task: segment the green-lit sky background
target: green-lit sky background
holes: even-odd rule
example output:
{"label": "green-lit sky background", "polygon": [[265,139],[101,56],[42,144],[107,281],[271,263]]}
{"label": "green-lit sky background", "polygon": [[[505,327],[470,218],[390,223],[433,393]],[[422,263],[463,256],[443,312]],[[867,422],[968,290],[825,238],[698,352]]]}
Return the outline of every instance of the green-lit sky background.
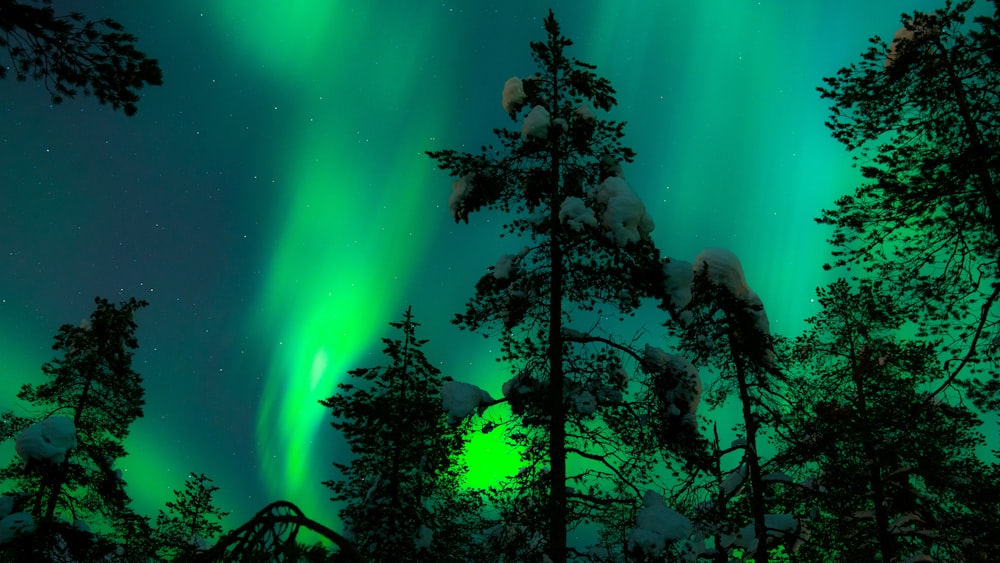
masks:
{"label": "green-lit sky background", "polygon": [[[204,472],[220,486],[219,502],[234,527],[273,499],[290,499],[319,521],[337,522],[322,481],[334,477],[331,462],[347,456],[318,400],[330,395],[347,370],[381,363],[381,338],[412,304],[431,358],[448,375],[498,391],[505,375],[495,362],[491,343],[449,325],[484,269],[510,250],[488,216],[473,216],[472,225],[453,225],[447,209],[450,181],[423,153],[430,149],[479,147],[506,119],[499,98],[506,78],[534,72],[527,43],[543,36],[541,21],[550,5],[536,2],[275,0],[111,1],[69,4],[95,17],[113,16],[140,38],[140,48],[161,61],[166,85],[148,90],[135,117],[127,118],[84,98],[53,107],[39,83],[0,82],[0,408],[25,409],[12,399],[21,383],[38,380],[57,326],[86,318],[97,294],[117,301],[133,296],[151,301],[138,315],[140,345],[135,367],[146,378],[146,415],[133,428],[123,469],[138,510],[153,515],[190,472]],[[690,260],[704,247],[724,246],[740,255],[750,284],[763,297],[774,331],[793,336],[813,311],[814,288],[824,282],[825,232],[811,220],[857,180],[847,155],[822,125],[827,112],[815,89],[824,77],[857,58],[870,35],[892,36],[904,11],[936,9],[941,3],[924,0],[819,0],[579,1],[551,2],[578,59],[596,64],[618,91],[619,106],[609,117],[628,122],[626,141],[639,155],[625,173],[656,222],[655,240],[667,255]],[[483,483],[515,463],[511,451],[483,439],[471,455],[475,479]],[[654,313],[640,320],[655,344],[663,319]],[[13,456],[10,445],[0,448],[3,461]]]}

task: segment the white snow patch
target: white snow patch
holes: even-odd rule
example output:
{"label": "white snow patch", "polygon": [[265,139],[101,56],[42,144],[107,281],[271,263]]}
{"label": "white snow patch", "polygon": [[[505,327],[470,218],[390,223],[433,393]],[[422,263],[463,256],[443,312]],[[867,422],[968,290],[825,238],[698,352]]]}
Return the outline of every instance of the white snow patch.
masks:
{"label": "white snow patch", "polygon": [[763,481],[769,481],[780,482],[793,483],[794,481],[792,477],[785,473],[778,471],[761,476]]}
{"label": "white snow patch", "polygon": [[584,390],[577,394],[576,395],[574,400],[576,409],[579,413],[586,416],[595,413],[597,406],[597,402],[595,396],[588,391]]}
{"label": "white snow patch", "polygon": [[702,251],[697,257],[693,267],[696,272],[707,271],[708,278],[712,283],[725,289],[734,297],[744,302],[753,311],[756,329],[764,334],[770,334],[769,322],[760,297],[748,286],[741,263],[736,255],[728,250],[720,248],[710,248]]}
{"label": "white snow patch", "polygon": [[543,107],[539,105],[532,108],[526,117],[522,127],[522,137],[526,138],[531,137],[543,139],[547,137],[549,127],[551,124],[550,113]]}
{"label": "white snow patch", "polygon": [[747,477],[747,466],[742,463],[739,467],[730,472],[720,485],[720,492],[724,498],[729,498],[738,491],[745,482]]}
{"label": "white snow patch", "polygon": [[451,422],[456,423],[477,411],[482,414],[486,407],[495,402],[489,393],[475,385],[457,381],[446,381],[441,387],[442,406],[449,414]]}
{"label": "white snow patch", "polygon": [[501,256],[495,265],[493,271],[493,276],[498,279],[505,279],[509,278],[514,266],[514,262],[517,257],[509,254],[506,254]]}
{"label": "white snow patch", "polygon": [[449,210],[453,218],[456,222],[465,216],[464,212],[464,201],[473,188],[473,183],[474,173],[469,173],[456,180],[452,184],[452,192],[449,198]]}
{"label": "white snow patch", "polygon": [[693,265],[685,261],[667,258],[663,265],[663,270],[665,277],[665,288],[670,301],[674,308],[678,309],[682,309],[690,303],[691,297],[691,287],[694,277]]}
{"label": "white snow patch", "polygon": [[568,225],[573,231],[580,232],[587,226],[596,227],[598,223],[593,210],[587,206],[583,199],[571,196],[566,198],[560,206],[559,217],[560,221]]}
{"label": "white snow patch", "polygon": [[26,428],[18,437],[15,444],[16,451],[26,464],[31,460],[59,463],[65,461],[68,450],[77,446],[76,431],[72,418],[64,417],[49,417]]}
{"label": "white snow patch", "polygon": [[908,29],[905,25],[896,30],[890,45],[889,51],[883,64],[884,70],[889,70],[903,53],[903,48],[908,49],[912,48],[912,43],[919,40],[923,36],[932,35],[938,33],[938,30],[933,28],[919,25],[914,26],[911,22],[912,29]]}
{"label": "white snow patch", "polygon": [[730,294],[739,299],[744,299],[750,291],[740,262],[737,256],[729,250],[718,248],[710,248],[702,251],[696,258],[693,268],[697,272],[707,271],[708,278],[714,284],[726,289]]}
{"label": "white snow patch", "polygon": [[608,231],[608,237],[620,246],[648,237],[654,228],[654,224],[652,220],[647,214],[643,203],[622,178],[613,176],[607,178],[595,189],[591,191],[590,196],[598,202],[605,205],[605,209],[602,219],[602,224]]}
{"label": "white snow patch", "polygon": [[521,79],[517,77],[511,77],[505,83],[502,96],[502,105],[505,111],[509,114],[515,113],[522,107],[526,99],[526,95],[523,88],[523,83]]}
{"label": "white snow patch", "polygon": [[585,121],[592,122],[596,121],[596,115],[593,109],[587,104],[580,104],[575,110],[575,116]]}
{"label": "white snow patch", "polygon": [[684,516],[667,506],[661,496],[655,492],[650,490],[645,493],[643,500],[644,507],[637,516],[636,528],[632,530],[629,539],[630,548],[639,548],[643,553],[655,556],[662,556],[668,543],[685,539],[690,536],[693,530],[692,523]]}
{"label": "white snow patch", "polygon": [[425,525],[421,524],[414,538],[414,545],[418,550],[427,549],[431,546],[433,539],[433,531]]}
{"label": "white snow patch", "polygon": [[24,512],[19,512],[8,515],[0,520],[0,545],[7,543],[19,535],[33,532],[35,528],[35,524],[31,514]]}
{"label": "white snow patch", "polygon": [[[673,389],[667,390],[663,400],[671,402],[675,399],[681,399],[687,406],[688,414],[696,414],[703,388],[698,369],[693,364],[683,357],[671,354],[647,343],[644,350],[643,362],[648,368],[672,374],[677,380],[679,384]],[[672,414],[680,415],[685,413],[677,412]]]}
{"label": "white snow patch", "polygon": [[661,370],[666,369],[671,360],[671,355],[659,348],[647,343],[644,350],[643,363]]}

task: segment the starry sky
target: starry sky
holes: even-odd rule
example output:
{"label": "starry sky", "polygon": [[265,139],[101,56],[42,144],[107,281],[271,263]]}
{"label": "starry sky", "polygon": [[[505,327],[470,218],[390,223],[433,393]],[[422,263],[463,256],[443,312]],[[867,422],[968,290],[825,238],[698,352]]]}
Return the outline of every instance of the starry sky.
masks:
{"label": "starry sky", "polygon": [[[146,379],[146,414],[133,427],[122,466],[137,510],[152,517],[190,472],[205,473],[221,488],[217,498],[234,528],[271,500],[289,499],[322,523],[338,521],[322,481],[335,475],[330,463],[347,457],[318,400],[330,396],[349,369],[382,364],[380,337],[394,336],[389,326],[411,304],[429,357],[445,374],[498,392],[506,373],[494,360],[493,342],[460,331],[448,322],[472,293],[475,281],[512,243],[499,240],[499,218],[485,214],[455,226],[446,207],[452,181],[425,156],[425,150],[478,147],[492,139],[490,129],[511,124],[499,104],[505,79],[534,73],[528,43],[543,38],[542,20],[549,5],[525,0],[503,2],[378,0],[372,2],[239,0],[134,2],[109,0],[84,4],[88,17],[114,17],[140,38],[139,48],[161,62],[165,84],[146,91],[132,119],[83,97],[53,107],[40,83],[0,81],[0,409],[31,412],[13,398],[21,383],[39,381],[57,328],[87,318],[98,295],[117,302],[135,296],[151,303],[137,314],[139,346],[133,365]],[[691,261],[703,247],[725,246],[740,257],[749,282],[765,302],[773,331],[793,337],[814,310],[814,289],[825,282],[826,232],[811,220],[858,181],[847,154],[825,129],[826,106],[815,90],[823,78],[856,59],[871,35],[892,38],[902,12],[936,9],[942,2],[923,0],[843,0],[836,2],[769,0],[701,0],[697,2],[552,0],[550,4],[574,44],[569,54],[594,65],[617,88],[619,104],[608,117],[628,122],[626,141],[639,155],[624,173],[656,222],[655,241],[666,255]],[[514,453],[489,436],[472,444],[473,482],[484,485],[515,466]],[[663,316],[655,311],[639,321],[653,343],[662,338]],[[14,454],[9,443],[0,449],[4,462]]]}

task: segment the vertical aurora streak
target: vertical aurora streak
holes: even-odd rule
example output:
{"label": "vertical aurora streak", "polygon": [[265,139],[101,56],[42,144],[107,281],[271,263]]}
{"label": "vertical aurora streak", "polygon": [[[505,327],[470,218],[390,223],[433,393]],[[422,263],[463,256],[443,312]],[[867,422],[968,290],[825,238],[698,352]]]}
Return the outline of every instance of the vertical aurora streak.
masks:
{"label": "vertical aurora streak", "polygon": [[[297,3],[293,9],[261,1],[249,11],[243,2],[230,3],[227,15],[241,22],[230,29],[237,43],[257,57],[279,85],[289,88],[285,103],[293,106],[284,148],[286,201],[266,266],[257,331],[267,335],[272,357],[263,388],[256,427],[258,456],[265,483],[277,497],[295,499],[307,512],[318,514],[331,512],[321,481],[331,478],[330,462],[344,459],[345,452],[331,451],[331,434],[317,435],[329,427],[329,414],[317,402],[331,395],[348,370],[358,367],[359,355],[379,343],[388,319],[395,319],[417,257],[423,254],[434,229],[428,222],[425,189],[434,186],[420,150],[431,125],[417,115],[401,114],[411,102],[407,93],[420,90],[417,60],[422,56],[420,28],[404,30],[405,21],[386,21],[376,9],[353,3],[349,8],[324,1]],[[366,37],[377,23],[380,35],[409,39],[405,49],[395,42],[373,43]],[[379,141],[412,148],[389,152],[377,149]],[[442,113],[432,106],[423,108],[425,116]]]}

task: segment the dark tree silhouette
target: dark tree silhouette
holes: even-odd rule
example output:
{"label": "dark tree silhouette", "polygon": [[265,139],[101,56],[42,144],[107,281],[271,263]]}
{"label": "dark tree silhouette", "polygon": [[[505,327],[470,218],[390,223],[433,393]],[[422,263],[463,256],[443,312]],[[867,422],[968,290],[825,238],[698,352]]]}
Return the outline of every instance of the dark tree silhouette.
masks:
{"label": "dark tree silhouette", "polygon": [[927,392],[942,375],[934,345],[898,337],[903,320],[897,305],[880,282],[860,282],[855,289],[843,279],[818,292],[822,312],[810,320],[812,328],[793,342],[788,351],[792,384],[788,388],[795,408],[784,414],[789,428],[777,457],[787,471],[797,474],[798,492],[778,499],[787,509],[805,518],[812,535],[800,554],[807,561],[894,561],[905,560],[984,561],[996,554],[999,533],[996,507],[984,508],[989,499],[997,499],[998,488],[988,477],[996,473],[976,457],[985,439],[977,430],[981,420],[964,406],[950,404]]}
{"label": "dark tree silhouette", "polygon": [[[16,79],[20,81],[30,79],[42,81],[54,104],[79,94],[95,96],[99,102],[121,110],[128,116],[136,114],[140,89],[145,85],[162,85],[162,71],[156,59],[151,59],[135,47],[138,38],[126,32],[121,24],[110,18],[88,20],[79,11],[57,16],[51,5],[51,0],[44,0],[37,5],[11,0],[0,0],[0,48],[7,52]],[[6,77],[7,65],[0,65],[0,78]]]}
{"label": "dark tree silhouette", "polygon": [[865,182],[853,194],[840,199],[817,220],[834,227],[835,263],[827,267],[860,265],[877,278],[892,282],[905,306],[898,312],[917,323],[925,333],[947,344],[948,384],[966,368],[981,369],[984,359],[995,360],[998,341],[996,306],[1000,291],[1000,129],[1000,29],[996,15],[977,17],[974,24],[965,21],[974,1],[948,1],[940,11],[907,15],[890,46],[876,37],[858,62],[825,79],[822,96],[832,102],[829,125],[834,137],[855,153]]}
{"label": "dark tree silhouette", "polygon": [[229,514],[215,506],[213,496],[219,487],[212,485],[212,481],[203,474],[191,474],[186,481],[184,491],[174,490],[175,499],[166,503],[165,510],[160,511],[156,520],[155,536],[159,546],[157,555],[168,561],[190,560],[200,551],[207,549],[222,532],[221,520]]}
{"label": "dark tree silhouette", "polygon": [[388,365],[350,371],[351,380],[338,385],[338,393],[320,402],[330,409],[336,420],[330,424],[343,435],[355,457],[348,462],[334,462],[343,478],[323,482],[333,493],[332,500],[342,504],[341,519],[349,528],[360,551],[373,562],[436,561],[445,562],[475,559],[473,535],[477,530],[482,502],[476,492],[463,486],[463,479],[467,469],[460,459],[465,443],[463,428],[451,425],[442,405],[441,392],[444,381],[439,370],[426,359],[421,346],[427,341],[418,339],[411,310],[407,309],[401,322],[389,323],[402,334],[400,339],[383,338]]}
{"label": "dark tree silhouette", "polygon": [[[629,479],[618,465],[637,462],[600,422],[606,413],[619,414],[624,408],[622,396],[629,379],[615,353],[587,353],[583,347],[615,343],[593,336],[609,334],[600,320],[603,313],[616,318],[636,310],[642,297],[663,293],[659,254],[648,235],[653,226],[642,204],[623,179],[621,164],[633,160],[634,152],[622,144],[624,124],[598,118],[594,110],[610,110],[616,103],[610,82],[594,74],[594,67],[565,54],[572,42],[562,35],[551,10],[544,23],[546,40],[531,43],[532,56],[539,68],[536,76],[509,79],[504,86],[503,105],[519,130],[495,130],[500,147],[485,147],[477,154],[446,150],[428,153],[440,166],[456,178],[449,204],[454,220],[468,222],[471,213],[485,208],[510,214],[504,231],[525,246],[499,258],[493,268],[477,283],[475,295],[455,321],[461,328],[500,335],[503,361],[511,366],[514,378],[504,386],[505,399],[522,423],[509,435],[525,449],[527,465],[521,479],[529,499],[519,504],[534,511],[529,524],[545,529],[543,541],[525,542],[515,535],[520,558],[546,556],[556,563],[567,559],[567,528],[610,503],[638,504],[642,493],[627,486],[628,499],[601,499],[599,495],[615,490],[615,485],[587,487],[596,475],[622,486]],[[568,456],[584,468],[577,474],[568,473]],[[593,325],[589,332],[571,329],[573,320]],[[541,489],[547,498],[541,505],[531,501]]]}
{"label": "dark tree silhouette", "polygon": [[[226,563],[235,561],[248,562],[299,561],[362,563],[366,561],[347,539],[325,526],[309,518],[295,505],[286,501],[277,501],[266,506],[247,522],[238,528],[224,535],[216,545],[197,554],[190,560],[199,563]],[[296,541],[301,531],[310,531],[323,537],[338,548],[337,554],[331,555],[321,546],[304,546]]]}
{"label": "dark tree silhouette", "polygon": [[[680,348],[694,364],[719,374],[706,400],[717,409],[734,397],[739,403],[741,424],[736,427],[741,437],[735,445],[724,448],[716,441],[709,470],[713,477],[707,486],[711,501],[693,500],[696,526],[715,538],[714,561],[728,561],[734,550],[745,549],[756,563],[769,561],[769,542],[795,535],[784,526],[775,528],[777,521],[786,522],[772,515],[768,505],[772,487],[764,480],[763,432],[780,423],[780,411],[787,405],[782,397],[786,377],[778,369],[768,318],[761,299],[749,286],[738,258],[726,249],[712,248],[701,252],[693,264],[668,259],[666,285],[672,290],[663,305],[675,321],[673,326],[680,339]],[[734,469],[724,472],[721,459],[729,453],[741,453],[741,459]],[[723,539],[742,536],[738,541]]]}
{"label": "dark tree silhouette", "polygon": [[[19,442],[24,461],[18,460],[0,472],[0,479],[14,482],[23,510],[33,516],[39,528],[33,542],[37,549],[46,550],[58,545],[57,536],[77,535],[76,531],[66,532],[63,521],[86,523],[93,530],[110,530],[109,541],[122,542],[137,529],[148,529],[148,523],[132,512],[121,471],[114,468],[117,460],[127,455],[123,444],[132,423],[143,414],[144,394],[141,377],[131,366],[133,352],[138,346],[134,313],[148,303],[132,299],[117,305],[97,297],[95,311],[81,326],[63,325],[55,337],[53,348],[60,355],[41,368],[47,379],[38,385],[23,385],[17,396],[40,412],[34,426],[19,433]],[[67,422],[75,433],[55,459],[32,453],[40,443],[28,434],[44,428],[54,421]],[[69,547],[90,550],[94,540],[92,535],[84,543]],[[51,441],[42,430],[42,443]]]}

